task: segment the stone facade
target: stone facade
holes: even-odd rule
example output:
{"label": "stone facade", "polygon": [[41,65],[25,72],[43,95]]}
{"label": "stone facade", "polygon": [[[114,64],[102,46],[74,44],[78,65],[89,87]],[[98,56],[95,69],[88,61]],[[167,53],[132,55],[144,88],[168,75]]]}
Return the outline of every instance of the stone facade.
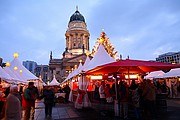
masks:
{"label": "stone facade", "polygon": [[86,57],[86,53],[89,53],[89,37],[90,35],[86,25],[84,17],[83,17],[77,9],[74,14],[70,17],[70,20],[68,24],[68,28],[65,34],[66,40],[66,47],[64,52],[63,53],[63,58],[59,59],[54,59],[52,53],[52,51],[50,55],[49,68],[49,79],[51,80],[53,79],[53,75],[55,75],[57,80],[60,82],[62,82],[74,68],[75,65],[78,66],[80,61],[82,61],[82,65],[85,61]]}

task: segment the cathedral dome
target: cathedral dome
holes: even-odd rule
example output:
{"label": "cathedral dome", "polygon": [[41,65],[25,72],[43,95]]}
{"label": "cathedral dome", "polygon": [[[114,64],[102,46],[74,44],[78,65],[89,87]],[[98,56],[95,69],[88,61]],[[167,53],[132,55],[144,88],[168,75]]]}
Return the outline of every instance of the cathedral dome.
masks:
{"label": "cathedral dome", "polygon": [[77,21],[85,22],[85,20],[82,14],[80,14],[80,13],[77,9],[74,14],[70,17],[70,21],[68,22]]}

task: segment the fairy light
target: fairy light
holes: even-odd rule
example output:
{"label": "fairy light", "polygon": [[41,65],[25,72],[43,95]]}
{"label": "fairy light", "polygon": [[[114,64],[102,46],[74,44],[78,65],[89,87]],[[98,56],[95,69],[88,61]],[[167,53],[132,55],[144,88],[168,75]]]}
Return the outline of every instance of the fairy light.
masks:
{"label": "fairy light", "polygon": [[18,70],[18,66],[17,68],[15,65],[14,70]]}
{"label": "fairy light", "polygon": [[8,68],[10,66],[10,62],[7,62],[6,65]]}
{"label": "fairy light", "polygon": [[15,53],[13,54],[14,58],[16,58],[20,55],[17,53]]}

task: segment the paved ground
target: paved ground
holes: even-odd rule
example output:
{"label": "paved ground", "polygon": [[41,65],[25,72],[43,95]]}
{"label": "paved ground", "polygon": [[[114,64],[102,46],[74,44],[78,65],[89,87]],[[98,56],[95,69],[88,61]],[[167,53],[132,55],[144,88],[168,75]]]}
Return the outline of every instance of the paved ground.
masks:
{"label": "paved ground", "polygon": [[[99,104],[95,103],[93,103],[92,108],[79,110],[75,109],[73,103],[63,104],[65,103],[56,104],[54,108],[53,106],[53,111],[52,118],[45,119],[44,106],[43,102],[41,101],[40,101],[36,103],[36,105],[35,120],[118,120],[121,118],[115,117],[114,116],[113,109],[113,105],[109,105],[103,106],[104,108],[109,110],[108,114],[102,114],[104,113],[100,111],[100,107]],[[165,112],[158,113],[158,120],[180,120],[180,99],[168,99],[167,102],[167,111]],[[133,113],[130,113],[129,118],[130,120],[134,120],[135,119]]]}

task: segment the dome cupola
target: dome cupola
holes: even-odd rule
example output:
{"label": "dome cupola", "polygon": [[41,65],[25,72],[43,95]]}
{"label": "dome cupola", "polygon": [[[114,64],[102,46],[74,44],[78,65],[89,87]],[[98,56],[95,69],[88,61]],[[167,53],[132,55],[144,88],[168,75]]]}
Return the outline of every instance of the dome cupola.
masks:
{"label": "dome cupola", "polygon": [[76,5],[76,10],[74,14],[70,17],[70,19],[69,23],[73,21],[78,21],[85,22],[84,16],[81,14],[80,13],[78,10],[78,7]]}

